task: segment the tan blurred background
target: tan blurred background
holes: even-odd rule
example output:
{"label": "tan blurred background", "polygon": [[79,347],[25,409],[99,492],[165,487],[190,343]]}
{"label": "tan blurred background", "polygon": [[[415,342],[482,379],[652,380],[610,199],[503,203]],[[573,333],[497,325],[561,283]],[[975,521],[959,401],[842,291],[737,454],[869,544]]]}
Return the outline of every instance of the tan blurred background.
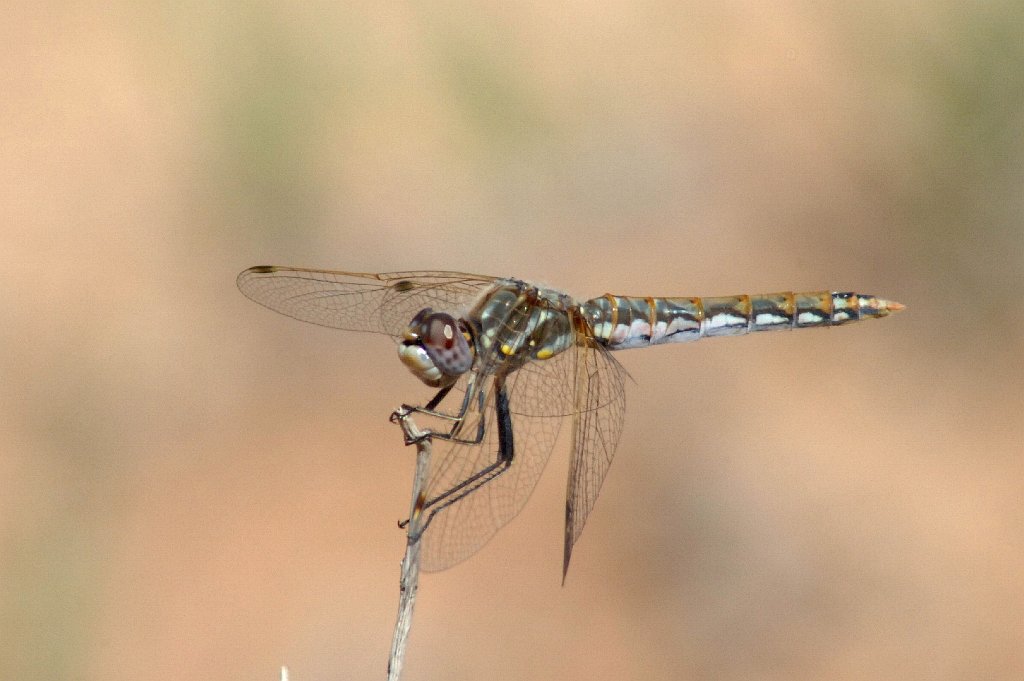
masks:
{"label": "tan blurred background", "polygon": [[0,224],[4,268],[0,308],[0,679],[273,679],[287,663],[293,680],[384,679],[404,537],[394,523],[406,513],[413,458],[386,417],[394,406],[425,395],[383,338],[334,332],[273,315],[242,298],[233,284],[238,270],[266,263],[372,271],[430,268],[517,275],[588,297],[602,293],[704,295],[838,287],[890,296],[910,308],[895,318],[829,331],[763,335],[618,355],[635,380],[615,465],[561,588],[561,524],[568,442],[563,441],[527,510],[470,562],[422,579],[405,679],[1014,679],[1024,677],[1024,361],[1024,11],[1019,3],[887,3],[860,3],[429,3],[17,3],[0,24]]}

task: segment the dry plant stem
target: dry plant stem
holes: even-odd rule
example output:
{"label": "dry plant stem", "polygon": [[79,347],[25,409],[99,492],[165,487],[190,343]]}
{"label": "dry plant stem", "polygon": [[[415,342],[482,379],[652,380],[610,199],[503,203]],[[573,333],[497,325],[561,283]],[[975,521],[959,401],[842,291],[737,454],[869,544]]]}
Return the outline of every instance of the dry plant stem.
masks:
{"label": "dry plant stem", "polygon": [[406,528],[407,534],[407,547],[401,566],[400,589],[400,600],[388,666],[388,681],[398,681],[402,669],[418,586],[420,555],[420,537],[424,520],[422,508],[425,493],[424,488],[429,470],[431,451],[431,441],[428,433],[421,432],[409,418],[409,412],[403,409],[392,414],[392,421],[397,421],[402,427],[407,444],[415,443],[417,450],[417,459],[408,524]]}

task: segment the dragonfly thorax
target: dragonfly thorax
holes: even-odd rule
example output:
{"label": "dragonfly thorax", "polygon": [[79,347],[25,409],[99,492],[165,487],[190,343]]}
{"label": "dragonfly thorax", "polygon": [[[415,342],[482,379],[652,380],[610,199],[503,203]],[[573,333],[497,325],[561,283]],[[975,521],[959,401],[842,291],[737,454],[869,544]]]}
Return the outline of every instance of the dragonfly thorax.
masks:
{"label": "dragonfly thorax", "polygon": [[445,387],[450,385],[471,368],[474,356],[465,326],[449,314],[433,312],[431,308],[425,308],[415,316],[403,334],[403,338],[398,347],[399,357],[409,370],[429,387]]}
{"label": "dragonfly thorax", "polygon": [[573,305],[572,300],[560,292],[530,285],[514,279],[501,280],[476,303],[467,316],[478,330],[477,338],[478,352],[490,358],[491,370],[496,370],[499,365],[506,371],[514,370],[531,360],[546,360],[574,345],[574,330],[569,316]]}

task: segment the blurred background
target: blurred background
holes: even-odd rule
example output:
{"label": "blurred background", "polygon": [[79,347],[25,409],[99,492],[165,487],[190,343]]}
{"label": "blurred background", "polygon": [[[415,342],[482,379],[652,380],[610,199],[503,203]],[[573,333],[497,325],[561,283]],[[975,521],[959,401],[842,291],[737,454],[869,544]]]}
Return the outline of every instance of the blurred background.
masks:
{"label": "blurred background", "polygon": [[533,279],[576,294],[709,295],[832,288],[885,295],[909,306],[895,318],[838,329],[726,339],[617,355],[632,376],[625,429],[611,474],[560,586],[566,433],[527,509],[471,561],[422,579],[404,679],[1004,679],[1024,677],[1024,304],[1024,10],[1020,3],[759,2],[290,3],[264,2],[17,3],[0,26],[0,212],[3,262],[0,339],[0,677],[7,679],[273,679],[286,663],[294,681],[383,678],[395,611],[414,454],[386,418],[393,408],[426,393],[397,361],[389,340],[304,325],[255,306],[235,290],[235,274],[251,264],[278,264],[366,271],[452,269]]}

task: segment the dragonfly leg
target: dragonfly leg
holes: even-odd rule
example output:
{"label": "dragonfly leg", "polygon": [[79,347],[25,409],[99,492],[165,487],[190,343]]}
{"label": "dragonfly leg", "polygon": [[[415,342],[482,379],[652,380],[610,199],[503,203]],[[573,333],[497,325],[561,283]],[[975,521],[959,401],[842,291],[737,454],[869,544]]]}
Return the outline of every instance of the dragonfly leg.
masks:
{"label": "dragonfly leg", "polygon": [[[422,407],[408,405],[404,404],[397,410],[391,414],[390,419],[393,423],[407,418],[414,413],[422,413],[433,417],[450,419],[462,417],[453,417],[452,415],[434,411],[440,402],[446,397],[454,386],[454,384],[441,388],[427,404]],[[409,437],[407,432],[405,442],[406,446],[415,444],[433,435],[432,431],[427,431],[417,437]],[[465,398],[464,405],[460,411],[465,414]]]}
{"label": "dragonfly leg", "polygon": [[433,412],[439,404],[449,393],[454,386],[454,382],[452,384],[445,387],[438,391],[438,392],[422,409],[427,412]]}
{"label": "dragonfly leg", "polygon": [[469,409],[470,401],[475,394],[478,403],[477,408],[482,413],[485,396],[483,390],[474,390],[475,382],[472,378],[458,411],[454,414],[436,410],[437,407],[448,394],[454,385],[443,388],[424,406],[415,406],[403,404],[401,408],[391,415],[391,422],[403,420],[414,413],[423,414],[427,416],[451,422],[451,427],[447,432],[434,430],[427,430],[417,438],[406,437],[405,445],[410,445],[428,437],[454,442],[460,444],[474,445],[482,442],[484,434],[484,422],[481,418],[475,437],[469,438],[460,437],[459,433]]}
{"label": "dragonfly leg", "polygon": [[[504,376],[494,380],[498,443],[498,455],[496,460],[449,489],[426,501],[421,510],[431,510],[429,515],[414,539],[422,535],[437,513],[450,506],[497,478],[511,466],[514,456],[514,446],[511,417],[507,393],[504,384]],[[408,524],[408,520],[398,523],[403,528]]]}

